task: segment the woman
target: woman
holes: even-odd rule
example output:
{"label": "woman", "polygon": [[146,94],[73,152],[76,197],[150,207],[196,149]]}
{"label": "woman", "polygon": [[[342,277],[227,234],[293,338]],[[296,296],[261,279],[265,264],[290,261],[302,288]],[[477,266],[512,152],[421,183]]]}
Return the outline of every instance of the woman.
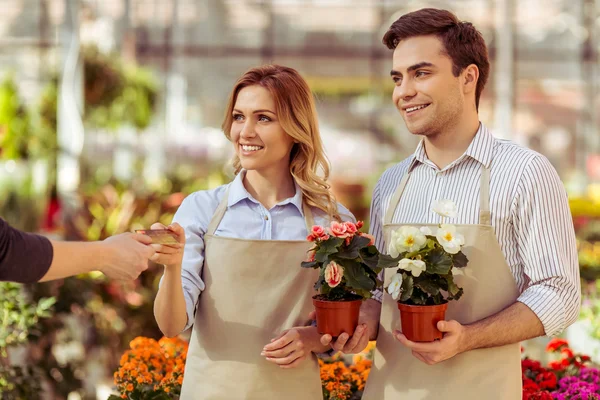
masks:
{"label": "woman", "polygon": [[232,91],[222,127],[235,149],[234,164],[237,176],[232,183],[210,190],[197,192],[187,197],[175,215],[171,228],[185,244],[184,251],[168,247],[158,248],[154,260],[165,265],[165,271],[155,303],[155,314],[159,327],[166,336],[174,336],[194,324],[183,383],[181,399],[322,399],[322,394],[318,364],[314,353],[326,351],[314,326],[303,326],[312,307],[313,287],[318,271],[299,268],[311,245],[305,239],[313,224],[329,225],[330,221],[353,218],[347,210],[337,204],[326,180],[329,172],[318,128],[314,101],[308,85],[294,69],[276,65],[268,65],[251,69],[238,80]]}

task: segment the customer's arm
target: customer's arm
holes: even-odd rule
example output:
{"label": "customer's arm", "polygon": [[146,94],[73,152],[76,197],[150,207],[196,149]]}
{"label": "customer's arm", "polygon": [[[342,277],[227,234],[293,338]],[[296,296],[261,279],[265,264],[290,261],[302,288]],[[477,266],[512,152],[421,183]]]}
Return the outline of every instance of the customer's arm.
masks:
{"label": "customer's arm", "polygon": [[120,280],[132,280],[137,278],[142,272],[148,268],[148,260],[156,251],[148,244],[152,242],[151,238],[145,235],[130,233],[125,233],[95,242],[71,242],[51,241],[53,255],[51,265],[40,281],[54,280],[97,270],[102,272],[110,278]]}
{"label": "customer's arm", "polygon": [[42,236],[23,232],[11,227],[4,220],[0,219],[0,281],[12,281],[20,283],[29,283],[57,279],[97,270],[114,279],[135,279],[141,272],[147,268],[147,260],[154,253],[154,249],[147,245],[152,240],[147,236],[128,233],[114,236],[101,242],[68,242],[52,241]]}

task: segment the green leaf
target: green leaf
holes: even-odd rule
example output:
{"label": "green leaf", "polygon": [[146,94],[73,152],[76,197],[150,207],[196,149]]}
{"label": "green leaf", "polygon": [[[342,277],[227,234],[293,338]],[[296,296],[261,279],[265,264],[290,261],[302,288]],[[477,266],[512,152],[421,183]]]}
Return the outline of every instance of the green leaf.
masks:
{"label": "green leaf", "polygon": [[403,302],[411,298],[414,290],[413,279],[412,275],[406,274],[403,273],[403,279],[401,287],[401,292],[400,301]]}
{"label": "green leaf", "polygon": [[353,237],[350,243],[347,247],[342,249],[336,256],[340,258],[347,259],[355,259],[359,257],[359,251],[363,248],[367,247],[371,239],[358,235]]}
{"label": "green leaf", "polygon": [[315,255],[315,260],[319,262],[324,263],[328,262],[329,256],[338,252],[338,248],[344,240],[343,238],[330,237],[328,240],[321,242],[319,249]]}
{"label": "green leaf", "polygon": [[389,268],[398,267],[398,263],[400,256],[398,258],[394,258],[388,255],[384,254],[379,254],[378,268]]}
{"label": "green leaf", "polygon": [[410,298],[414,304],[419,305],[424,305],[426,304],[429,297],[425,292],[420,289],[416,287],[415,286],[410,297]]}
{"label": "green leaf", "polygon": [[443,275],[448,274],[452,266],[452,258],[442,249],[437,248],[431,251],[426,259],[427,267],[426,271],[431,274],[436,274]]}
{"label": "green leaf", "polygon": [[56,303],[56,299],[52,297],[48,298],[41,298],[39,302],[38,303],[38,310],[48,310]]}
{"label": "green leaf", "polygon": [[459,300],[463,293],[463,289],[457,286],[455,282],[452,274],[447,274],[445,278],[448,284],[448,294],[449,292],[448,300]]}
{"label": "green leaf", "polygon": [[441,292],[436,295],[432,297],[431,298],[434,304],[438,305],[444,303],[445,300]]}
{"label": "green leaf", "polygon": [[309,262],[304,261],[302,262],[301,263],[301,267],[304,268],[313,268],[315,269],[319,267],[319,263],[317,261],[313,261]]}
{"label": "green leaf", "polygon": [[344,270],[344,277],[346,281],[347,286],[353,289],[358,290],[367,290],[369,291],[375,289],[375,281],[370,278],[365,272],[361,264],[355,261],[348,260],[343,264]]}
{"label": "green leaf", "polygon": [[323,293],[322,292],[321,288],[324,286],[328,286],[323,284],[325,284],[325,280],[323,275],[320,275],[313,288],[321,293]]}
{"label": "green leaf", "polygon": [[464,253],[460,252],[458,252],[458,253],[452,256],[452,263],[453,267],[459,268],[463,268],[467,266],[468,260]]}
{"label": "green leaf", "polygon": [[434,296],[440,293],[440,282],[435,281],[436,275],[421,274],[421,276],[415,279],[414,285],[424,291]]}
{"label": "green leaf", "polygon": [[359,251],[359,255],[361,260],[365,264],[373,271],[377,274],[383,269],[378,266],[379,260],[379,253],[372,254],[369,248],[374,247],[373,245],[368,248],[364,248]]}

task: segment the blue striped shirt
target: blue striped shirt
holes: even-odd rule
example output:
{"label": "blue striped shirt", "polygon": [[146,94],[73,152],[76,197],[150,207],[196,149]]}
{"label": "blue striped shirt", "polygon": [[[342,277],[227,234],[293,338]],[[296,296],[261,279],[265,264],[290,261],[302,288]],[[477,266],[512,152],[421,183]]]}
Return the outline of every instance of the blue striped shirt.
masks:
{"label": "blue striped shirt", "polygon": [[[201,278],[204,261],[204,235],[212,218],[228,187],[230,187],[227,211],[215,232],[215,236],[260,240],[304,240],[308,236],[302,205],[302,192],[296,184],[296,193],[293,197],[283,200],[268,210],[248,193],[243,184],[244,170],[230,183],[211,190],[198,191],[186,197],[175,214],[173,221],[178,223],[185,229],[186,237],[182,266],[182,283],[188,320],[184,330],[192,326],[199,297],[205,285]],[[322,210],[312,207],[315,225],[329,226],[329,217]],[[344,221],[355,221],[353,215],[342,205],[338,204],[338,211]]]}
{"label": "blue striped shirt", "polygon": [[[371,234],[375,235],[377,248],[385,252],[382,227],[383,219],[391,198],[405,173],[410,169],[411,175],[393,218],[393,223],[440,223],[440,217],[430,209],[434,200],[449,199],[455,202],[459,212],[453,222],[459,224],[477,224],[479,217],[479,186],[482,165],[490,166],[490,210],[495,234],[521,294],[518,300],[529,307],[540,319],[548,336],[557,335],[578,318],[581,298],[580,280],[575,235],[566,192],[556,171],[544,156],[509,141],[494,138],[484,125],[480,124],[479,130],[465,153],[455,161],[441,170],[427,158],[422,140],[413,155],[385,171],[375,187],[371,207]],[[381,302],[382,294],[380,290],[375,296]]]}

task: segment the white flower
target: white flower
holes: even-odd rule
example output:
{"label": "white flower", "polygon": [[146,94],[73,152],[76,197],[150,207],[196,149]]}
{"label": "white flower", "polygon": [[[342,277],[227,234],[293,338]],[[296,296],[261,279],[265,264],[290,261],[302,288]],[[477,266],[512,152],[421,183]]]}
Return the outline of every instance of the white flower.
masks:
{"label": "white flower", "polygon": [[390,243],[388,247],[388,252],[391,257],[397,257],[400,253],[417,251],[423,248],[426,243],[426,238],[419,229],[411,226],[403,226],[396,230],[392,231]]}
{"label": "white flower", "polygon": [[453,201],[449,200],[438,200],[433,202],[432,206],[432,210],[443,217],[455,218],[457,214],[457,206]]}
{"label": "white flower", "polygon": [[408,271],[415,277],[419,277],[421,273],[426,270],[426,263],[421,260],[414,260],[405,258],[405,259],[400,260],[398,264],[399,268]]}
{"label": "white flower", "polygon": [[420,228],[420,232],[425,235],[433,235],[433,233],[429,227],[425,226],[424,226]]}
{"label": "white flower", "polygon": [[390,285],[388,287],[388,292],[392,297],[394,300],[398,300],[399,297],[401,292],[402,279],[402,275],[398,273],[397,273],[392,276],[392,277]]}
{"label": "white flower", "polygon": [[455,254],[459,252],[464,244],[464,236],[456,231],[456,226],[447,224],[442,224],[436,233],[436,237],[438,241],[443,247],[446,252],[450,254]]}

